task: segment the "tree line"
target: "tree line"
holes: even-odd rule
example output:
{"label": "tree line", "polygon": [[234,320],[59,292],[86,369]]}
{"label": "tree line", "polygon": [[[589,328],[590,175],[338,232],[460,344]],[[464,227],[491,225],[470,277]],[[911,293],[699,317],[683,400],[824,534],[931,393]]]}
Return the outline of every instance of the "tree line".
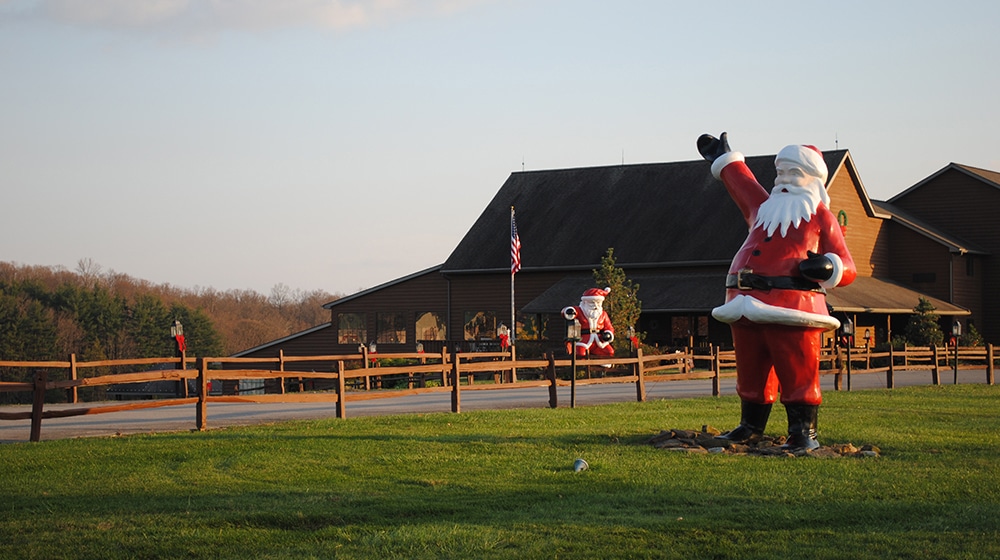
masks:
{"label": "tree line", "polygon": [[81,361],[169,356],[175,355],[175,345],[169,330],[175,320],[182,322],[189,355],[212,356],[230,355],[329,321],[329,312],[321,306],[339,297],[321,290],[305,292],[278,283],[268,296],[252,290],[184,289],[165,284],[155,284],[112,271],[104,271],[90,260],[81,260],[74,271],[61,267],[32,266],[0,261],[0,360],[65,360],[72,353]]}

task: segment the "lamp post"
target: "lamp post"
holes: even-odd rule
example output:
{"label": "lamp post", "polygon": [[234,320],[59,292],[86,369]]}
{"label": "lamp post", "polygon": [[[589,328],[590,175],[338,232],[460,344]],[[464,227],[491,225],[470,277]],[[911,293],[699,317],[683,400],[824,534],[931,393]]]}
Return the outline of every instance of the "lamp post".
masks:
{"label": "lamp post", "polygon": [[864,332],[864,337],[866,352],[866,369],[871,369],[870,360],[870,352],[871,354],[870,345],[872,337],[872,333],[870,328],[866,328]]}
{"label": "lamp post", "polygon": [[959,338],[962,333],[962,325],[958,320],[954,320],[952,327],[952,332],[954,343],[954,377],[953,384],[957,384],[958,368],[958,354]]}
{"label": "lamp post", "polygon": [[845,342],[847,349],[847,385],[848,391],[851,391],[851,374],[852,370],[851,359],[851,348],[853,344],[854,324],[848,317],[841,325],[841,334]]}
{"label": "lamp post", "polygon": [[566,341],[570,344],[568,345],[571,357],[571,395],[570,404],[571,408],[575,408],[576,398],[576,343],[581,340],[581,326],[579,321],[574,317],[572,318],[566,318]]}

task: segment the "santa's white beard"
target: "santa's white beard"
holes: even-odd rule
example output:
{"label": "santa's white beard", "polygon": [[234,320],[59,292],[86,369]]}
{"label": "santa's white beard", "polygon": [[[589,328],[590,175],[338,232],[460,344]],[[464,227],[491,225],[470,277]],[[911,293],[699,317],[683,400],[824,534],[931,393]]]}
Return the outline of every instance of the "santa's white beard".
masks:
{"label": "santa's white beard", "polygon": [[601,316],[603,309],[597,309],[583,308],[582,310],[585,318],[589,321],[591,325],[595,324],[596,322]]}
{"label": "santa's white beard", "polygon": [[814,185],[799,187],[791,185],[776,185],[768,198],[759,206],[753,228],[760,227],[765,229],[769,237],[780,227],[780,235],[784,237],[790,227],[798,228],[803,221],[809,222],[821,202],[821,198]]}

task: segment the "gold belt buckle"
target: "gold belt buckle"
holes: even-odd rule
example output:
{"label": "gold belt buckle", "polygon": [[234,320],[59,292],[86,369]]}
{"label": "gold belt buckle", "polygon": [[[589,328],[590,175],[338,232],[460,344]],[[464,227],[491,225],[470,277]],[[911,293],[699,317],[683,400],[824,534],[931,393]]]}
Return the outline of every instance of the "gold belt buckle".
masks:
{"label": "gold belt buckle", "polygon": [[752,287],[743,284],[743,274],[753,274],[753,269],[745,267],[738,271],[737,276],[737,288],[740,290],[751,290]]}

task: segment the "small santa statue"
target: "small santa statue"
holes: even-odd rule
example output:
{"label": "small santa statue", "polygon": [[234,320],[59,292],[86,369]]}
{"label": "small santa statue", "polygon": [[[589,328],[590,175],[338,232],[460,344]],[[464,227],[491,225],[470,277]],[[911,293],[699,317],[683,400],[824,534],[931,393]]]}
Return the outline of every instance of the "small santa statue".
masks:
{"label": "small santa statue", "polygon": [[614,350],[611,344],[614,339],[614,330],[609,316],[603,309],[603,302],[610,292],[610,288],[599,289],[592,288],[585,291],[578,306],[565,307],[561,312],[566,320],[578,319],[581,324],[581,340],[575,343],[575,347],[577,356],[584,357],[589,354],[593,356],[610,357],[614,355]]}
{"label": "small santa statue", "polygon": [[790,145],[780,150],[775,161],[777,176],[770,194],[758,183],[739,152],[730,151],[726,133],[717,138],[706,134],[698,138],[698,150],[712,165],[713,177],[720,179],[741,211],[751,231],[731,263],[726,283],[726,303],[712,311],[713,317],[731,325],[737,361],[737,390],[742,402],[741,423],[723,437],[740,443],[762,435],[772,406],[779,394],[788,416],[788,438],[784,449],[797,454],[820,447],[816,437],[817,412],[821,402],[819,367],[822,332],[840,327],[840,322],[828,314],[824,290],[852,283],[857,272],[837,219],[829,209],[830,200],[825,187],[828,171],[821,152],[811,145]]}

